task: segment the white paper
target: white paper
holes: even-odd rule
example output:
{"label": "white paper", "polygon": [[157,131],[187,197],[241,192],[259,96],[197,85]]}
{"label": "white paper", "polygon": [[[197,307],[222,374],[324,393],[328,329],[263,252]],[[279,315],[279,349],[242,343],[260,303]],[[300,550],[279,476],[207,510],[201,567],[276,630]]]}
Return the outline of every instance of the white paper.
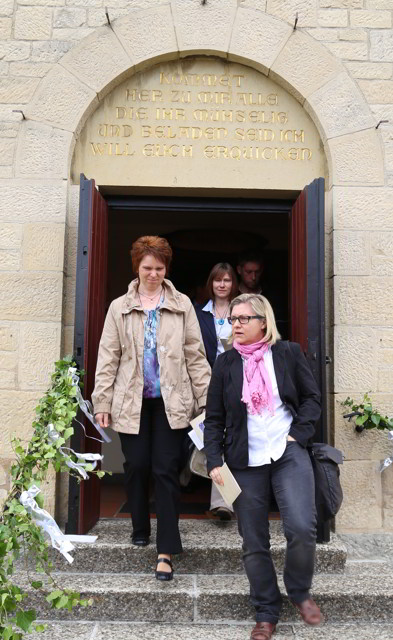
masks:
{"label": "white paper", "polygon": [[202,439],[201,441],[200,439],[194,430],[188,432],[188,434],[192,441],[194,443],[198,450],[202,450],[204,446]]}
{"label": "white paper", "polygon": [[220,485],[215,482],[214,483],[223,498],[227,504],[232,505],[241,492],[241,489],[230,470],[225,462],[222,467],[219,468],[220,474],[223,481],[225,485]]}

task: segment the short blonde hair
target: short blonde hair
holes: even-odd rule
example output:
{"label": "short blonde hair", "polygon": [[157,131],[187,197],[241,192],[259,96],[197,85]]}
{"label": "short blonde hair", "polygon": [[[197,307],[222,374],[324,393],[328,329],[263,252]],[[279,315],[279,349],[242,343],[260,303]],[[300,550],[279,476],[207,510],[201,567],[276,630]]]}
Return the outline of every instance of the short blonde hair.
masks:
{"label": "short blonde hair", "polygon": [[271,346],[275,344],[281,337],[278,331],[273,310],[267,298],[259,294],[249,294],[245,293],[240,295],[233,299],[230,305],[229,313],[231,316],[233,308],[240,304],[249,303],[254,311],[255,315],[261,316],[266,321],[266,330],[263,338],[263,342],[267,342]]}

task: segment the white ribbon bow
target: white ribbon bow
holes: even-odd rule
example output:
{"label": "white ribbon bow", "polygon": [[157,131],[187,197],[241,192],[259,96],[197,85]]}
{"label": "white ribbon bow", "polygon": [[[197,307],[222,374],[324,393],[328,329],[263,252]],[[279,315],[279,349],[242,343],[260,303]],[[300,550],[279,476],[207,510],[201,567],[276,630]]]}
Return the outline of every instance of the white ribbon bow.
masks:
{"label": "white ribbon bow", "polygon": [[77,369],[73,367],[69,367],[68,371],[72,378],[72,382],[76,390],[76,398],[78,402],[79,406],[82,411],[93,425],[101,436],[104,441],[108,443],[112,441],[110,438],[100,426],[96,420],[94,415],[93,408],[90,402],[84,399],[81,393],[79,385],[79,376],[77,372]]}
{"label": "white ribbon bow", "polygon": [[[96,453],[79,453],[68,447],[59,447],[60,453],[64,456],[66,464],[69,468],[75,469],[85,480],[89,479],[89,476],[85,469],[87,464],[92,464],[92,469],[95,469],[98,461],[102,461],[104,457],[103,455]],[[60,435],[56,430],[53,424],[49,424],[47,428],[48,432],[49,440],[54,444]],[[78,458],[78,462],[74,462],[66,451],[70,452]],[[80,460],[84,461],[86,462],[80,462]]]}
{"label": "white ribbon bow", "polygon": [[[393,458],[391,457],[387,457],[382,464],[380,468],[380,472],[381,472],[388,467],[393,463]],[[393,430],[392,430],[388,432],[388,438],[389,440],[393,440]]]}

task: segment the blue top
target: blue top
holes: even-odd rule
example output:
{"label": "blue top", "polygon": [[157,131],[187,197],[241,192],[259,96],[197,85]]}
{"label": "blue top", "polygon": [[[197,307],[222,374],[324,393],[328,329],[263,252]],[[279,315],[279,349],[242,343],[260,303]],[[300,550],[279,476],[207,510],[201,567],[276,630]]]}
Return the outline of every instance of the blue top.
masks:
{"label": "blue top", "polygon": [[145,310],[146,317],[144,325],[144,355],[143,366],[144,382],[143,397],[148,398],[157,398],[161,396],[160,383],[160,377],[159,364],[157,354],[157,330],[159,319],[157,308],[152,310]]}

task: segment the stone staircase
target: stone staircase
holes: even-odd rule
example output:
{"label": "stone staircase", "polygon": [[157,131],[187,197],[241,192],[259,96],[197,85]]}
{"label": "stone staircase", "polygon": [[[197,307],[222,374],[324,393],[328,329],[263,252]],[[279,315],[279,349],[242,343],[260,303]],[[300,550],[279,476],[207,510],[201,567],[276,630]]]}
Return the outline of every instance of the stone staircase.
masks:
{"label": "stone staircase", "polygon": [[[76,610],[72,613],[51,610],[37,592],[31,593],[29,603],[39,611],[40,618],[49,624],[46,632],[29,636],[35,640],[148,640],[247,640],[253,624],[253,609],[249,603],[248,582],[242,568],[240,542],[235,521],[224,523],[213,520],[180,520],[184,553],[175,560],[175,578],[169,584],[156,581],[153,574],[156,557],[154,543],[145,548],[137,548],[130,544],[130,520],[100,520],[92,532],[99,536],[95,545],[79,545],[74,553],[74,563],[68,567],[60,554],[54,555],[55,577],[60,586],[76,589],[95,602],[91,607]],[[346,546],[334,534],[330,543],[317,546],[316,572],[313,585],[313,596],[321,607],[326,619],[325,626],[314,629],[306,627],[285,596],[280,624],[277,630],[277,638],[296,640],[350,640],[393,639],[393,581],[390,560],[381,555],[355,554],[356,539],[349,540],[354,557],[347,560]],[[272,552],[279,573],[283,567],[285,544],[278,522],[272,522]],[[285,593],[280,575],[281,590]]]}

